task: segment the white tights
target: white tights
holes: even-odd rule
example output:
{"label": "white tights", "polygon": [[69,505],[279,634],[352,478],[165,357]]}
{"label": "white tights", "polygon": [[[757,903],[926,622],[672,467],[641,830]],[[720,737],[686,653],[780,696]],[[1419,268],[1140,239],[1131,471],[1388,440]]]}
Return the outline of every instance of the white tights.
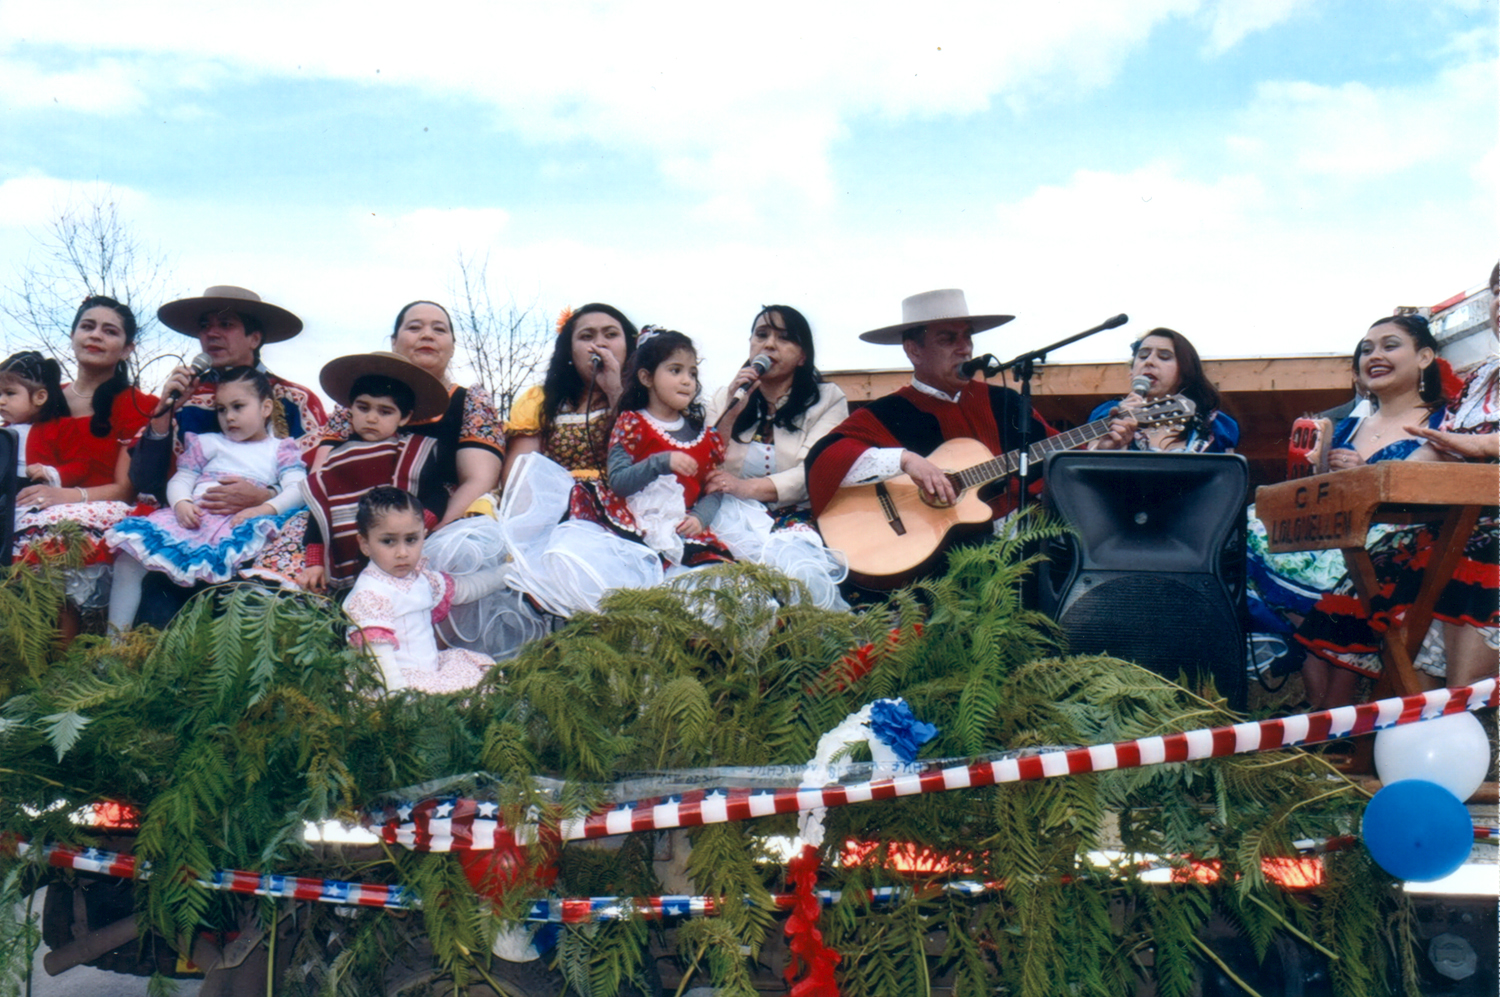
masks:
{"label": "white tights", "polygon": [[142,597],[142,586],[148,570],[141,562],[126,552],[118,551],[114,562],[112,583],[108,613],[109,630],[113,633],[122,633],[130,629],[134,622]]}

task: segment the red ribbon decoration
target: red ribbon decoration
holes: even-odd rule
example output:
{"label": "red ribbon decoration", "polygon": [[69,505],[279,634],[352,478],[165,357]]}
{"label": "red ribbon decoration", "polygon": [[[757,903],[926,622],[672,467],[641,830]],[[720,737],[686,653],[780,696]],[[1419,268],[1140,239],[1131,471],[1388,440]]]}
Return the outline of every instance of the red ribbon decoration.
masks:
{"label": "red ribbon decoration", "polygon": [[[824,944],[822,933],[817,926],[822,906],[815,887],[821,859],[813,845],[805,844],[800,854],[792,858],[788,864],[788,881],[793,887],[795,902],[784,929],[791,954],[784,976],[791,989],[791,997],[840,997],[833,967],[840,961],[840,953]],[[805,976],[794,982],[800,966],[805,966]]]}

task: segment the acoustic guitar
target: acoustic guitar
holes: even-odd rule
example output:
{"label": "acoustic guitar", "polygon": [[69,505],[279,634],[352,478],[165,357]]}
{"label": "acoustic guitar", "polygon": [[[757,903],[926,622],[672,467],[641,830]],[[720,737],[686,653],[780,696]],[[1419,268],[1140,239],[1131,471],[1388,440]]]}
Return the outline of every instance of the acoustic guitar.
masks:
{"label": "acoustic guitar", "polygon": [[[905,583],[937,559],[951,532],[971,532],[991,521],[994,511],[977,494],[981,487],[1015,474],[1019,467],[1020,449],[996,457],[978,440],[963,438],[945,442],[927,457],[945,471],[958,494],[958,501],[947,507],[930,504],[910,476],[903,474],[879,483],[840,488],[816,521],[826,546],[846,554],[851,579],[869,588],[890,589]],[[1110,421],[1107,417],[1039,441],[1027,449],[1031,463],[1039,463],[1049,452],[1071,449],[1107,435]],[[1140,426],[1182,424],[1195,413],[1195,404],[1187,398],[1172,396],[1142,406],[1134,411]]]}

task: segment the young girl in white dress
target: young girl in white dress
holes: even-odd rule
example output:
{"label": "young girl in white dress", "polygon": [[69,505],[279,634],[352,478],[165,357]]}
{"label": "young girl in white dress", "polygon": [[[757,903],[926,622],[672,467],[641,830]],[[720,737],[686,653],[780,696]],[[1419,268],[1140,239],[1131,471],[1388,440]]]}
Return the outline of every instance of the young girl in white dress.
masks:
{"label": "young girl in white dress", "polygon": [[474,686],[494,664],[493,658],[475,651],[458,648],[439,650],[434,626],[444,620],[454,602],[469,604],[501,587],[504,564],[496,564],[459,578],[430,568],[422,552],[426,532],[421,502],[410,493],[389,485],[373,488],[360,501],[356,517],[359,547],[370,563],[361,571],[343,607],[356,625],[347,632],[351,645],[368,648],[380,663],[389,690],[409,688],[431,693],[455,692]]}
{"label": "young girl in white dress", "polygon": [[[307,475],[296,440],[274,438],[267,427],[274,403],[271,383],[264,373],[247,366],[228,368],[219,373],[214,402],[221,430],[219,434],[187,434],[177,470],[166,486],[169,507],[145,517],[129,517],[110,530],[106,540],[117,555],[108,618],[114,632],[131,627],[141,599],[141,587],[148,570],[167,574],[179,586],[228,581],[272,539],[289,514],[305,504],[301,484]],[[196,504],[196,497],[231,475],[279,490],[270,500],[229,516],[205,512]]]}

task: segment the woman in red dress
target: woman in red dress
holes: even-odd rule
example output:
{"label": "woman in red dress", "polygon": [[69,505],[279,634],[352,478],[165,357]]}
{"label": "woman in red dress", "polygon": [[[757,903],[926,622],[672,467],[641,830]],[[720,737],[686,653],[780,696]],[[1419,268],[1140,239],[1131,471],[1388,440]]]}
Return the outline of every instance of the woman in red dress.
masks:
{"label": "woman in red dress", "polygon": [[35,556],[36,547],[54,538],[58,523],[75,522],[96,545],[88,560],[94,569],[70,574],[68,593],[77,602],[85,606],[103,598],[99,583],[108,561],[108,549],[101,543],[104,533],[135,510],[136,490],[130,483],[127,445],[158,407],[158,399],[137,389],[132,382],[127,361],[134,348],[137,326],[130,307],[104,295],[86,297],[75,315],[70,339],[77,363],[75,379],[62,388],[69,413],[64,417],[37,424],[27,436],[27,466],[40,465],[36,483],[22,489],[17,497],[16,557]]}

